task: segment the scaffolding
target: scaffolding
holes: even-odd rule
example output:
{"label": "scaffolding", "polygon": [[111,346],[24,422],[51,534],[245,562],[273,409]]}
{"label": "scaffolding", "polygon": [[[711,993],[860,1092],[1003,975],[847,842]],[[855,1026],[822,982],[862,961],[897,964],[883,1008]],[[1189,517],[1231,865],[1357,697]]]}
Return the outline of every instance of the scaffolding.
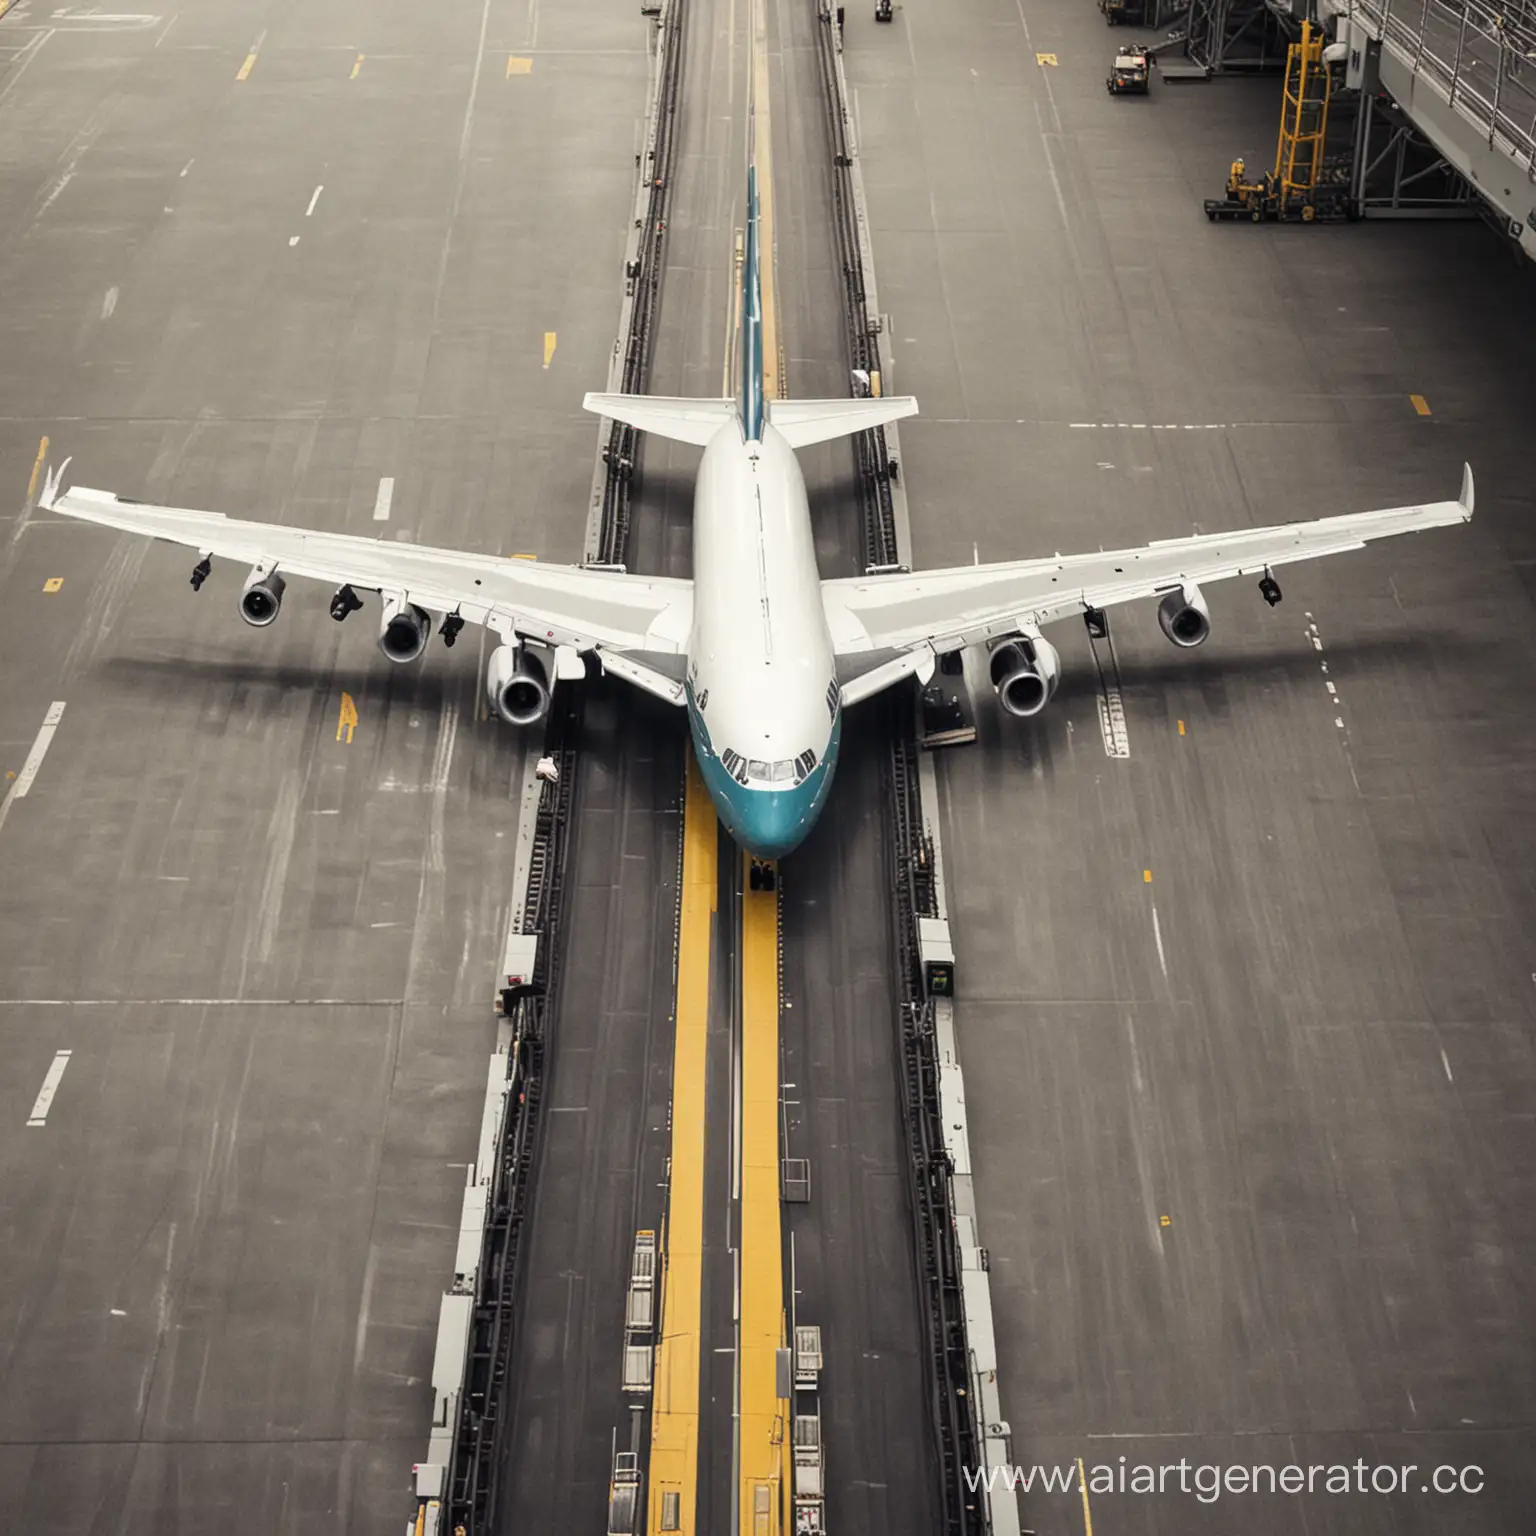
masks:
{"label": "scaffolding", "polygon": [[1333,73],[1323,58],[1323,34],[1308,22],[1303,22],[1300,40],[1289,47],[1274,175],[1283,200],[1309,196],[1319,184],[1323,163]]}
{"label": "scaffolding", "polygon": [[1224,199],[1207,200],[1204,206],[1208,219],[1293,220],[1334,220],[1352,217],[1349,165],[1327,157],[1328,120],[1334,82],[1332,67],[1324,55],[1323,31],[1304,21],[1299,40],[1288,48],[1274,170],[1248,182],[1244,160],[1233,161]]}
{"label": "scaffolding", "polygon": [[1359,218],[1434,219],[1482,217],[1487,207],[1468,180],[1436,149],[1385,91],[1367,89],[1355,98],[1352,130],[1351,201]]}
{"label": "scaffolding", "polygon": [[1287,44],[1294,31],[1290,19],[1263,0],[1192,0],[1187,19],[1183,53],[1190,63],[1184,70],[1163,70],[1170,79],[1186,76],[1205,79],[1217,74],[1256,73],[1277,69],[1285,60]]}

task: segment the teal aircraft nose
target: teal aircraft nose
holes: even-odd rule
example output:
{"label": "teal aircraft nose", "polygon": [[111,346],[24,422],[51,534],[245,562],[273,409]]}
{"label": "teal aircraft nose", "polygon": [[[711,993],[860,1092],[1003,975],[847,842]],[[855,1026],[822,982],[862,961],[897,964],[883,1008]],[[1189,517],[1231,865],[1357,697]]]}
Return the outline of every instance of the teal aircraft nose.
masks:
{"label": "teal aircraft nose", "polygon": [[804,839],[815,822],[817,785],[809,782],[797,788],[783,791],[744,789],[732,797],[735,825],[732,830],[736,840],[754,856],[766,860],[776,860],[792,852]]}

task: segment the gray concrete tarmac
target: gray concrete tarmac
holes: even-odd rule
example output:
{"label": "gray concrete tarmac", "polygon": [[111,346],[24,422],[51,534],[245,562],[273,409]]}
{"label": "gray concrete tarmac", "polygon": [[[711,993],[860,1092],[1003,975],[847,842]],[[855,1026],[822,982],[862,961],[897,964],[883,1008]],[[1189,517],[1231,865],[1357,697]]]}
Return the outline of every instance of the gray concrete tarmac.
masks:
{"label": "gray concrete tarmac", "polygon": [[[929,1533],[936,1528],[933,1443],[928,1418],[928,1378],[916,1285],[891,962],[890,891],[881,774],[887,748],[881,715],[868,710],[849,719],[831,800],[811,837],[782,867],[783,998],[782,1045],[787,1153],[810,1162],[811,1203],[785,1206],[785,1230],[794,1247],[794,1318],[821,1326],[824,1362],[820,1393],[829,1530],[872,1533]],[[816,48],[818,20],[812,6],[781,3],[768,8],[773,89],[777,287],[786,394],[800,399],[848,394],[842,282],[831,225],[831,174]],[[858,573],[862,547],[853,447],[847,440],[801,451],[821,573],[827,577]]]}
{"label": "gray concrete tarmac", "polygon": [[[1273,611],[1245,580],[1211,589],[1214,636],[1194,655],[1169,649],[1149,611],[1115,615],[1113,649],[1059,626],[1066,677],[1053,708],[1032,724],[980,710],[981,742],[942,759],[943,828],[960,977],[957,1014],[1001,1359],[1003,1407],[1019,1464],[1349,1465],[1416,1464],[1406,1492],[1225,1495],[1104,1493],[1026,1496],[1025,1524],[1038,1532],[1435,1532],[1518,1533],[1531,1528],[1535,1341],[1526,1273],[1536,1249],[1532,1218],[1533,790],[1532,502],[1527,471],[1533,278],[1480,226],[1211,227],[1200,214],[1236,154],[1266,164],[1279,111],[1276,81],[1154,87],[1150,99],[1112,100],[1102,82],[1115,39],[1089,6],[959,1],[940,12],[909,4],[890,28],[849,12],[848,45],[884,308],[892,314],[896,386],[923,404],[902,438],[919,566],[1098,547],[1454,495],[1464,457],[1479,476],[1476,522],[1287,572]],[[1100,672],[1123,699],[1130,758],[1108,757],[1099,719]],[[1438,1465],[1481,1467],[1482,1493],[1420,1493]]]}
{"label": "gray concrete tarmac", "polygon": [[563,978],[547,1037],[544,1125],[533,1205],[525,1231],[525,1266],[509,1380],[497,1528],[505,1531],[599,1529],[605,1518],[613,1433],[621,1450],[631,1448],[630,1408],[621,1391],[626,1293],[636,1229],[662,1230],[668,1152],[683,737],[669,708],[613,681],[591,684],[584,706],[573,841],[567,869]]}
{"label": "gray concrete tarmac", "polygon": [[[566,559],[579,555],[596,430],[578,402],[607,369],[646,74],[643,24],[615,5],[375,8],[200,0],[147,26],[81,25],[32,2],[0,20],[0,593],[0,760],[20,773],[52,701],[66,708],[34,781],[0,826],[0,1049],[8,1063],[0,1101],[0,1503],[18,1529],[332,1532],[406,1520],[431,1408],[428,1374],[493,1036],[488,991],[507,917],[521,746],[482,715],[475,639],[395,669],[374,650],[371,616],[332,626],[320,591],[295,583],[276,627],[253,632],[234,613],[239,573],[222,566],[194,599],[185,555],[37,514],[27,491],[42,436],[78,481],[135,496],[359,533]],[[42,1127],[26,1124],[57,1050],[73,1052]],[[383,477],[395,481],[388,519],[373,519]],[[359,716],[349,742],[340,726],[344,692]]]}

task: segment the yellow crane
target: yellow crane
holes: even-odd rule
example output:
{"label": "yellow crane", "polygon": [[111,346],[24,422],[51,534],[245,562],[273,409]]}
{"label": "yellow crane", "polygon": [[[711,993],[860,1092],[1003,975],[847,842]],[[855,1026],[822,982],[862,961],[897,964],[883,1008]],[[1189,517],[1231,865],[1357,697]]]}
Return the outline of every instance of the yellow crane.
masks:
{"label": "yellow crane", "polygon": [[1262,173],[1255,181],[1247,181],[1245,160],[1232,161],[1224,199],[1205,200],[1204,208],[1208,219],[1294,220],[1337,219],[1350,217],[1347,186],[1325,181],[1324,163],[1332,74],[1324,55],[1324,34],[1309,22],[1303,22],[1300,39],[1289,47],[1274,170]]}

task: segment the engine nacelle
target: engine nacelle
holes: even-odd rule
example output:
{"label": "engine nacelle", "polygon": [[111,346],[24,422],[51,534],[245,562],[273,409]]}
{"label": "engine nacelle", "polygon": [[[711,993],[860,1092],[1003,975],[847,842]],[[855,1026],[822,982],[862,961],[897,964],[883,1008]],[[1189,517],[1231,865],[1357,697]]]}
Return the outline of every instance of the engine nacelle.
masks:
{"label": "engine nacelle", "polygon": [[397,598],[389,598],[384,608],[378,640],[379,649],[391,662],[407,663],[417,659],[426,647],[431,631],[431,616],[420,607]]}
{"label": "engine nacelle", "polygon": [[1200,645],[1208,638],[1210,631],[1210,616],[1208,607],[1198,586],[1191,583],[1166,594],[1159,604],[1158,619],[1163,632],[1172,643],[1182,648],[1190,648]]}
{"label": "engine nacelle", "polygon": [[253,569],[246,581],[239,600],[240,615],[246,623],[255,627],[265,627],[274,622],[280,611],[286,582],[280,573],[258,567]]}
{"label": "engine nacelle", "polygon": [[504,721],[515,726],[527,726],[535,723],[547,713],[551,702],[551,690],[545,664],[525,646],[502,644],[492,653],[487,666],[485,688],[488,701]]}
{"label": "engine nacelle", "polygon": [[1053,696],[1059,682],[1061,669],[1059,655],[1055,647],[1039,634],[1013,637],[1000,643],[991,653],[989,664],[991,680],[1004,710],[1015,717],[1028,718],[1040,713]]}

